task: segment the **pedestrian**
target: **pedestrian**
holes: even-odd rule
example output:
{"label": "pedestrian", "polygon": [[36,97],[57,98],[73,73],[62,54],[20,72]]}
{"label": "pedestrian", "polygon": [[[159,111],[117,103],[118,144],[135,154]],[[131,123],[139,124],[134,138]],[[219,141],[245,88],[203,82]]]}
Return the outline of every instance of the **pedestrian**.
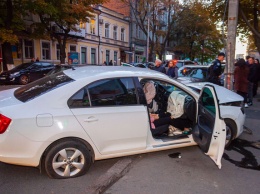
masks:
{"label": "pedestrian", "polygon": [[162,61],[160,59],[156,59],[155,61],[155,65],[154,70],[162,73],[166,74],[166,70],[164,66],[162,65]]}
{"label": "pedestrian", "polygon": [[37,57],[36,60],[36,62],[39,62],[39,57]]}
{"label": "pedestrian", "polygon": [[256,72],[257,74],[256,63],[255,65],[254,60],[251,56],[248,60],[248,64],[249,70],[248,79],[249,83],[248,88],[248,104],[249,106],[253,105],[253,87],[254,83],[257,79],[257,77]]}
{"label": "pedestrian", "polygon": [[104,60],[103,66],[107,66],[107,62],[105,61]]}
{"label": "pedestrian", "polygon": [[222,52],[220,53],[219,53],[217,58],[210,67],[209,70],[209,74],[208,72],[209,76],[208,81],[215,84],[220,85],[221,85],[220,78],[220,76],[222,72],[222,67],[221,63],[224,59],[225,58],[225,54]]}
{"label": "pedestrian", "polygon": [[255,97],[257,95],[258,83],[260,80],[260,66],[259,59],[255,59],[254,61],[256,68],[256,72],[255,79],[253,87],[253,97]]}
{"label": "pedestrian", "polygon": [[178,67],[176,66],[177,62],[177,60],[170,60],[168,64],[168,69],[166,73],[166,75],[167,75],[175,79],[179,78],[178,77]]}
{"label": "pedestrian", "polygon": [[33,57],[31,60],[31,62],[35,62],[35,58]]}
{"label": "pedestrian", "polygon": [[244,99],[244,107],[248,108],[247,100],[248,90],[248,86],[249,82],[247,78],[248,78],[249,71],[249,67],[247,65],[245,60],[243,59],[239,59],[237,63],[234,65],[236,66],[234,72],[234,86],[237,93],[237,94],[241,95]]}
{"label": "pedestrian", "polygon": [[109,62],[109,66],[113,66],[113,63],[111,59]]}

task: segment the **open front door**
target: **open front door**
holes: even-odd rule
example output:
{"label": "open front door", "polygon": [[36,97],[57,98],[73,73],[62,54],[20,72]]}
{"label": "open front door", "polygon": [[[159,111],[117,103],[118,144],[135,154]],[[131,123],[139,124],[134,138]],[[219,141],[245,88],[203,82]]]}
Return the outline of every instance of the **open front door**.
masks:
{"label": "open front door", "polygon": [[198,114],[197,125],[193,133],[193,137],[194,139],[202,150],[204,152],[215,162],[220,170],[221,166],[221,160],[224,150],[225,146],[226,134],[226,126],[224,120],[220,117],[220,113],[218,101],[214,86],[207,85],[202,89],[198,104]]}

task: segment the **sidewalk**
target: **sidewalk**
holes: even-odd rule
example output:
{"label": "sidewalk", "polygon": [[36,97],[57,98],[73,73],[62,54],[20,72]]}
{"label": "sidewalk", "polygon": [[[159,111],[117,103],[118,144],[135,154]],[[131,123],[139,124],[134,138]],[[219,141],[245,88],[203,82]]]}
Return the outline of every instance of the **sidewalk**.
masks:
{"label": "sidewalk", "polygon": [[[248,142],[253,141],[258,141],[260,138],[259,128],[260,124],[260,89],[257,96],[254,99],[253,106],[251,106],[245,110],[247,116],[246,119],[245,125],[253,131],[252,135],[244,133],[239,137],[242,141],[240,142],[246,142],[233,149],[225,150],[226,157],[227,159],[222,158],[222,168],[220,171],[215,164],[211,161],[209,157],[203,154],[197,146],[189,147],[139,155],[139,159],[135,163],[127,174],[110,187],[105,193],[108,194],[147,194],[173,194],[206,193],[217,194],[222,193],[237,194],[248,193],[252,194],[256,193],[260,193],[259,183],[260,157],[260,150],[252,148]],[[167,155],[178,152],[180,152],[183,158],[171,158]],[[249,162],[248,166],[242,167],[238,165]],[[254,171],[253,164],[256,167]]]}

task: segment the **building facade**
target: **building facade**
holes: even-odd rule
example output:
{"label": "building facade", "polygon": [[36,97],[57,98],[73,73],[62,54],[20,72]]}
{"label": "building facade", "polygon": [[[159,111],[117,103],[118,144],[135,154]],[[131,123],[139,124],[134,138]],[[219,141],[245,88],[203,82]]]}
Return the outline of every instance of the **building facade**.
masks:
{"label": "building facade", "polygon": [[[120,65],[121,62],[131,62],[130,56],[126,52],[130,50],[129,35],[129,20],[123,15],[101,5],[99,5],[94,7],[95,12],[93,18],[87,23],[80,23],[77,27],[77,31],[73,31],[69,33],[69,37],[66,46],[66,63],[73,64],[86,64],[101,65],[106,61],[107,63],[112,60],[113,65]],[[19,41],[20,42],[12,46],[12,53],[15,65],[31,61],[32,58],[39,58],[39,60],[52,62],[56,64],[60,64],[60,50],[58,42],[54,40],[36,39],[30,39],[22,37]],[[29,27],[32,22],[37,20],[37,16],[31,15],[24,18]],[[63,33],[58,31],[57,27],[57,33]],[[1,46],[0,51],[1,53]]]}

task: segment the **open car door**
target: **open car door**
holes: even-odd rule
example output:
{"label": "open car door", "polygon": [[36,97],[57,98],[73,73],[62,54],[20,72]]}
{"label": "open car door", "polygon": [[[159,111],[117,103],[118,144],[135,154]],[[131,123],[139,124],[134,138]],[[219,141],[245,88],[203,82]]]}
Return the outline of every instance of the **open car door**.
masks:
{"label": "open car door", "polygon": [[214,86],[210,85],[205,85],[201,91],[199,100],[198,105],[198,113],[197,124],[195,128],[192,133],[195,142],[197,142],[202,151],[206,153],[216,164],[220,170],[221,166],[221,160],[224,150],[225,146],[226,134],[226,126],[224,120],[221,118],[217,95],[216,94]]}

